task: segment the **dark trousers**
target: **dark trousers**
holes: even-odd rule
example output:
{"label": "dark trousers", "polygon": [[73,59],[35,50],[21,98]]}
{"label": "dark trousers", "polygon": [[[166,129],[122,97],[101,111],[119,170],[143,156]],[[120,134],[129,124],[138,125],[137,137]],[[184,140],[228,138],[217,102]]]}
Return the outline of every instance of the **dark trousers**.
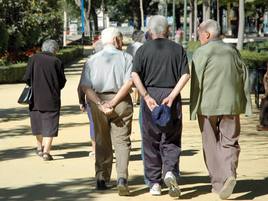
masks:
{"label": "dark trousers", "polygon": [[[142,137],[144,156],[145,175],[148,179],[151,185],[155,183],[161,183],[162,174],[164,177],[167,171],[172,171],[177,177],[179,174],[179,170],[178,166],[181,149],[181,138],[182,124],[181,103],[180,95],[173,103],[171,108],[173,121],[171,126],[167,129],[163,130],[158,128],[152,121],[151,112],[146,104],[143,99],[141,104],[142,112],[142,129],[143,133]],[[163,99],[167,97],[173,89],[151,87],[146,89],[149,92],[150,96],[154,98],[160,106]]]}
{"label": "dark trousers", "polygon": [[232,176],[236,177],[236,171],[238,163],[238,159],[240,151],[240,147],[238,141],[240,133],[240,120],[239,115],[230,115],[212,116],[208,116],[198,115],[198,119],[199,125],[202,135],[204,158],[210,176],[213,189],[219,192],[223,186],[225,181],[228,177]]}

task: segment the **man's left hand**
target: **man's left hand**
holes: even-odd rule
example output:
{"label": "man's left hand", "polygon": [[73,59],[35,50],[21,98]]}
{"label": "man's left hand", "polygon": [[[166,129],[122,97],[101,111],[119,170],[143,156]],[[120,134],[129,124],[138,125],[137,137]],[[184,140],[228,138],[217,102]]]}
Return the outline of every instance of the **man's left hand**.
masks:
{"label": "man's left hand", "polygon": [[171,107],[174,99],[169,96],[167,97],[164,99],[163,98],[162,104],[164,104],[168,106],[169,107]]}

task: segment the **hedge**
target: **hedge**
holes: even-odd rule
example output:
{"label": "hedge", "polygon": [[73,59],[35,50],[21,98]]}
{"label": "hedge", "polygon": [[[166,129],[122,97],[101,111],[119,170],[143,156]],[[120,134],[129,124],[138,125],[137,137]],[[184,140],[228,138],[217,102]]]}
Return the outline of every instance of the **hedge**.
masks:
{"label": "hedge", "polygon": [[[246,64],[250,69],[254,69],[260,67],[266,66],[266,62],[268,62],[268,42],[261,42],[263,43],[258,42],[258,51],[256,51],[244,50],[240,51],[242,59],[243,59]],[[187,54],[191,56],[194,51],[200,46],[200,43],[197,41],[190,41],[187,48]],[[254,46],[254,44],[250,44],[252,43],[245,45],[247,48]],[[267,46],[267,50],[266,48]]]}
{"label": "hedge", "polygon": [[245,63],[250,69],[254,69],[259,67],[263,67],[266,66],[266,62],[268,62],[268,52],[259,52],[261,53],[245,50],[241,50],[243,51],[240,51],[242,57]]}
{"label": "hedge", "polygon": [[[22,82],[22,79],[27,67],[27,63],[19,63],[17,64],[13,64],[6,66],[0,66],[0,84],[9,83],[15,83]],[[59,57],[63,63],[63,64],[67,64],[82,56],[83,54],[83,48],[84,47],[80,46],[72,47],[70,47],[62,49],[57,55],[58,59]]]}

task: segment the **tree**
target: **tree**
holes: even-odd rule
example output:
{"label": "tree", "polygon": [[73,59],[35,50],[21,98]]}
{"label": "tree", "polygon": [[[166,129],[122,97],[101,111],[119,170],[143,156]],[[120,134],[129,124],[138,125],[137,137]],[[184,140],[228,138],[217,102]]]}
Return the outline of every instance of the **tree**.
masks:
{"label": "tree", "polygon": [[244,0],[239,0],[239,23],[238,36],[237,49],[239,50],[243,49],[244,33],[245,16],[244,4]]}
{"label": "tree", "polygon": [[211,18],[210,17],[211,4],[210,0],[203,0],[203,21]]}
{"label": "tree", "polygon": [[143,4],[143,0],[140,0],[140,6],[141,20],[141,29],[144,30],[144,15]]}
{"label": "tree", "polygon": [[56,2],[52,0],[43,1],[25,0],[3,0],[0,5],[0,9],[1,13],[0,20],[5,25],[8,32],[8,51],[16,53],[26,50],[34,46],[40,45],[44,40],[48,38],[52,38],[60,41],[61,39],[63,21],[62,18],[62,13],[60,2]]}

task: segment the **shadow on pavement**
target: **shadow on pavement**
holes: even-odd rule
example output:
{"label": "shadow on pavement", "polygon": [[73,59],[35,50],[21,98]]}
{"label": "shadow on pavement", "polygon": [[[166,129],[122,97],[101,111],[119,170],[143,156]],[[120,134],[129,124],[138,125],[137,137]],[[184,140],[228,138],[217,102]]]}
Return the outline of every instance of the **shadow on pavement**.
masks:
{"label": "shadow on pavement", "polygon": [[[28,135],[31,135],[32,133],[30,125],[22,125],[20,126],[15,126],[17,127],[13,129],[9,129],[3,130],[5,129],[0,129],[0,139],[11,137],[16,137]],[[60,131],[66,128],[70,128],[82,126],[87,125],[89,125],[89,122],[80,123],[76,123],[72,122],[73,123],[68,123],[60,124],[59,129]]]}
{"label": "shadow on pavement", "polygon": [[[11,201],[42,201],[47,200],[68,201],[81,200],[90,201],[94,200],[94,196],[92,194],[95,186],[95,182],[92,178],[91,180],[87,179],[77,179],[75,180],[53,184],[40,184],[29,186],[18,188],[0,188],[0,200]],[[101,192],[102,195],[105,192]]]}
{"label": "shadow on pavement", "polygon": [[22,108],[14,108],[0,109],[0,124],[1,122],[14,121],[19,120],[23,120],[29,117],[29,113],[28,106],[26,106]]}
{"label": "shadow on pavement", "polygon": [[245,193],[245,194],[234,199],[235,200],[252,200],[257,197],[261,196],[266,195],[268,194],[268,177],[266,177],[266,178],[258,180],[241,180],[237,181],[237,184],[234,190],[234,193]]}
{"label": "shadow on pavement", "polygon": [[[10,108],[4,109],[0,109],[0,123],[3,122],[13,121],[22,120],[29,118],[29,113],[28,106],[24,106],[26,107]],[[72,115],[81,114],[78,103],[77,105],[72,105],[62,106],[61,109],[60,115]]]}
{"label": "shadow on pavement", "polygon": [[76,151],[72,152],[66,152],[68,153],[53,155],[56,156],[60,156],[64,158],[61,159],[55,159],[58,160],[68,159],[77,158],[87,157],[89,156],[89,152],[87,151]]}
{"label": "shadow on pavement", "polygon": [[[4,161],[16,159],[25,158],[29,156],[30,155],[35,155],[35,148],[29,147],[19,147],[15,149],[9,149],[1,151],[0,152],[0,161]],[[77,148],[84,147],[88,147],[90,146],[90,142],[85,142],[81,143],[68,143],[64,144],[56,145],[52,147],[52,156],[53,154],[53,150],[75,149]],[[75,158],[84,157],[86,154],[88,157],[88,152],[86,151],[78,151],[76,152],[67,152],[66,154],[62,155],[67,158]]]}

